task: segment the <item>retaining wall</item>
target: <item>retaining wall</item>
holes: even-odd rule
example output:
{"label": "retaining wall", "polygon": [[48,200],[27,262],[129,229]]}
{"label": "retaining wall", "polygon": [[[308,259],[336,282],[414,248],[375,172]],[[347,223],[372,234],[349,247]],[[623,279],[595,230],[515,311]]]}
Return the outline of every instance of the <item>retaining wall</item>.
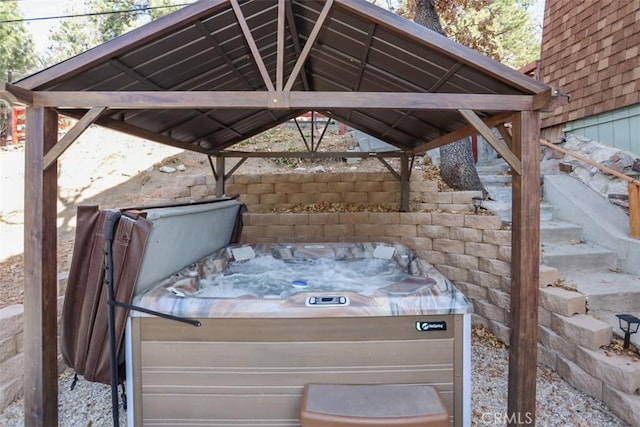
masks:
{"label": "retaining wall", "polygon": [[[401,242],[431,263],[458,286],[472,302],[474,310],[472,321],[488,328],[507,344],[509,337],[511,231],[505,228],[499,217],[474,214],[470,200],[480,192],[439,192],[435,182],[425,180],[415,172],[411,184],[411,212],[338,212],[271,213],[272,209],[285,209],[300,204],[340,203],[399,207],[399,184],[390,173],[376,173],[249,175],[237,175],[228,181],[227,194],[238,193],[249,210],[244,219],[243,242],[309,242],[364,241]],[[582,294],[555,287],[546,287],[558,281],[558,271],[541,266],[540,291],[538,360],[561,374],[569,383],[608,404],[619,416],[632,424],[639,425],[640,403],[639,389],[640,363],[628,364],[623,358],[606,356],[600,347],[608,345],[611,339],[611,327],[586,314],[586,300]],[[0,411],[12,402],[22,392],[22,305],[0,309]],[[173,187],[166,188],[151,201],[170,200],[194,200],[215,195],[215,185],[206,178],[185,176]],[[59,288],[63,292],[65,280],[63,276]]]}

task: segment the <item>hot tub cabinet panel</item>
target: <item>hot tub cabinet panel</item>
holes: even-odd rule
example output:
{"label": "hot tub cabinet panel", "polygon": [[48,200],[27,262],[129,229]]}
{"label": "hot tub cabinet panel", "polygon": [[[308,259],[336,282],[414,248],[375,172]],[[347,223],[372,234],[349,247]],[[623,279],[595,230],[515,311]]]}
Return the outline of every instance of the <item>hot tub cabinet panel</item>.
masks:
{"label": "hot tub cabinet panel", "polygon": [[[198,328],[168,320],[148,317],[130,318],[129,339],[133,400],[129,406],[135,425],[154,426],[234,426],[298,426],[303,385],[308,383],[365,384],[428,384],[436,387],[451,415],[452,425],[462,425],[465,404],[462,391],[468,372],[462,357],[466,331],[466,314],[446,315],[399,316],[370,318],[352,317],[348,318],[226,319],[204,319]],[[447,330],[417,330],[426,322],[447,325]]]}

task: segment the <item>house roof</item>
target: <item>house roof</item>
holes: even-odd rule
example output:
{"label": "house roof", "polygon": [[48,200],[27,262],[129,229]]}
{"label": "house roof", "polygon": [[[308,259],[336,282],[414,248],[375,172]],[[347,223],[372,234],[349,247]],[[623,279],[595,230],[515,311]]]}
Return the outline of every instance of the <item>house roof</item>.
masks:
{"label": "house roof", "polygon": [[183,148],[215,155],[243,140],[310,110],[315,110],[391,144],[406,152],[436,147],[442,136],[469,125],[458,110],[472,110],[483,120],[507,112],[534,109],[549,96],[549,87],[430,30],[362,0],[305,1],[301,0],[202,0],[15,83],[16,87],[33,91],[36,104],[58,108],[61,113],[80,118],[93,106],[108,107],[95,122],[103,126]]}

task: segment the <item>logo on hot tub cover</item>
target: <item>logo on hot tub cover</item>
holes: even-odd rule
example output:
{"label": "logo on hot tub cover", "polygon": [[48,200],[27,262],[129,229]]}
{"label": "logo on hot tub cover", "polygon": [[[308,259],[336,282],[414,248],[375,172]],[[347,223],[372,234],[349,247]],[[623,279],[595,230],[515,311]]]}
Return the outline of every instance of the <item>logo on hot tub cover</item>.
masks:
{"label": "logo on hot tub cover", "polygon": [[445,321],[416,321],[416,330],[420,332],[435,331],[447,331],[447,325]]}

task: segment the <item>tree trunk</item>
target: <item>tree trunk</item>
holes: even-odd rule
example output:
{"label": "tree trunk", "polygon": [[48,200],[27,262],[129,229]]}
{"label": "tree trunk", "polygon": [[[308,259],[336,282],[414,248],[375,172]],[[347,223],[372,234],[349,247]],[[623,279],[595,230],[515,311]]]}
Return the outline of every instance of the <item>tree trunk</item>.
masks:
{"label": "tree trunk", "polygon": [[[447,185],[455,190],[471,190],[482,191],[484,198],[488,194],[483,184],[480,180],[475,166],[470,139],[466,138],[449,144],[440,148],[440,152],[441,162],[440,167],[442,179]],[[444,35],[437,11],[434,5],[434,0],[415,0],[414,7],[415,16],[414,21],[432,30]]]}

